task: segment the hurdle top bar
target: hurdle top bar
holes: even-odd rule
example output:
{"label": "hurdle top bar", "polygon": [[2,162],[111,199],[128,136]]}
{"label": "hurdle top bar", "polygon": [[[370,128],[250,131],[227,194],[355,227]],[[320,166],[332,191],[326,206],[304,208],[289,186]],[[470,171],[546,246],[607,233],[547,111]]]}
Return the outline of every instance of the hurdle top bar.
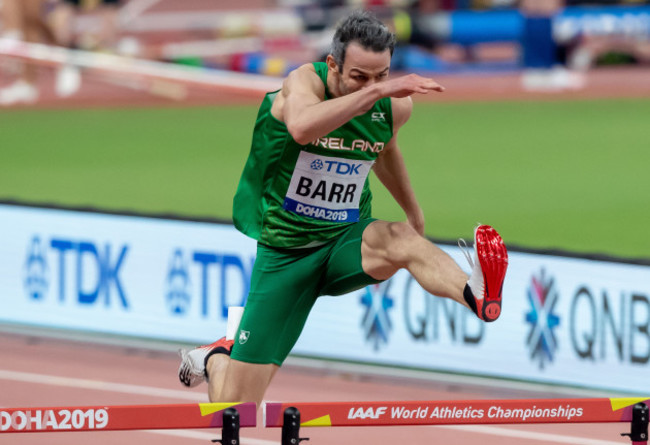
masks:
{"label": "hurdle top bar", "polygon": [[88,70],[109,73],[113,73],[140,78],[182,82],[188,85],[206,88],[210,90],[226,88],[230,91],[236,92],[263,93],[276,90],[281,87],[282,79],[275,77],[249,73],[236,73],[225,70],[198,68],[176,64],[95,52],[91,51],[73,50],[61,47],[20,41],[11,39],[0,38],[0,56],[12,57],[28,62],[46,66],[59,67],[65,65],[71,65]]}
{"label": "hurdle top bar", "polygon": [[72,431],[167,429],[208,428],[219,428],[223,426],[223,412],[228,408],[234,408],[239,414],[240,427],[256,427],[256,403],[200,403],[193,404],[143,405],[109,406],[51,407],[33,407],[0,409],[0,433]]}
{"label": "hurdle top bar", "polygon": [[282,427],[284,411],[291,406],[297,408],[301,415],[301,426],[381,426],[406,425],[502,424],[628,422],[632,420],[633,406],[638,403],[650,403],[650,397],[635,398],[546,399],[496,400],[426,401],[340,402],[306,403],[265,403],[264,408],[264,423],[266,427]]}

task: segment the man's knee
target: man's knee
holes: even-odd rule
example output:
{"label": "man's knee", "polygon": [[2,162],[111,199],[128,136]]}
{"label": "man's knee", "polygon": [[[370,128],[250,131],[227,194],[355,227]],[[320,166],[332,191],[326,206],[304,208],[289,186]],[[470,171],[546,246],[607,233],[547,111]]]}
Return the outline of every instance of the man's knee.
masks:
{"label": "man's knee", "polygon": [[412,252],[413,244],[421,238],[414,228],[409,224],[405,222],[393,222],[388,224],[388,232],[386,242],[386,248],[389,258],[394,261],[402,263],[408,261],[409,252]]}
{"label": "man's knee", "polygon": [[255,402],[259,406],[268,387],[279,366],[272,364],[256,364],[243,362],[233,359],[229,359],[227,368],[223,370],[223,380],[218,384],[219,388],[214,390],[214,396],[210,396],[211,401],[224,402]]}
{"label": "man's knee", "polygon": [[399,269],[407,266],[416,248],[417,241],[422,239],[418,233],[406,222],[395,222],[377,221],[368,226],[364,234],[362,248],[362,265],[365,272],[373,278],[384,280],[389,278]]}
{"label": "man's knee", "polygon": [[406,222],[391,222],[388,226],[391,238],[395,239],[397,241],[403,241],[413,239],[419,237],[419,235],[416,231],[411,225]]}

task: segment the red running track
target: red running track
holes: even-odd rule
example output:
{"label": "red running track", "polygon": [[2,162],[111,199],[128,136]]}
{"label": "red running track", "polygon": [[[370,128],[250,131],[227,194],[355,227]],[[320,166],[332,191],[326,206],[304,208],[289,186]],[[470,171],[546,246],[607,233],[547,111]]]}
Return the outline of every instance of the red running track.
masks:
{"label": "red running track", "polygon": [[[0,333],[0,407],[156,404],[206,402],[205,385],[189,390],[179,383],[176,375],[178,360],[174,345],[128,344],[114,345],[57,339],[42,332],[31,335],[15,333]],[[571,392],[565,389],[445,376],[413,379],[405,377],[398,371],[391,371],[392,375],[379,376],[360,366],[357,373],[332,364],[321,363],[321,367],[305,366],[304,362],[292,359],[278,374],[267,394],[267,400],[281,401],[449,400],[588,397],[585,393]],[[302,437],[310,437],[310,445],[395,444],[459,444],[478,443],[487,445],[544,444],[604,445],[630,443],[619,434],[628,431],[630,425],[623,423],[604,424],[540,425],[376,427],[302,428]],[[0,443],[15,445],[39,444],[58,445],[115,444],[126,445],[146,443],[161,445],[210,443],[210,439],[219,438],[220,430],[187,430],[1,434]],[[268,445],[280,443],[280,430],[259,428],[241,429],[241,443],[245,445]],[[260,412],[257,425],[263,424]]]}

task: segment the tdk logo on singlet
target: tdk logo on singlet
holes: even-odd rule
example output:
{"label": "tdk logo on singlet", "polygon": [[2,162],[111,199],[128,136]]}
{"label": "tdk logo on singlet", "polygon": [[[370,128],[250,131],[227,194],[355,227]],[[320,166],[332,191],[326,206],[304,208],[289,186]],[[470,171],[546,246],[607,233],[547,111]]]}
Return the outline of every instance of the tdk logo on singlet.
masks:
{"label": "tdk logo on singlet", "polygon": [[327,160],[323,161],[319,159],[315,159],[310,165],[311,169],[319,171],[325,169],[326,172],[335,173],[341,175],[357,175],[361,174],[359,169],[364,164],[357,163],[353,164],[339,161]]}
{"label": "tdk logo on singlet", "polygon": [[352,160],[338,157],[318,155],[307,151],[301,151],[296,162],[283,205],[284,209],[306,217],[336,222],[354,222],[359,220],[359,205],[365,182],[374,162],[370,160]]}
{"label": "tdk logo on singlet", "polygon": [[[59,238],[52,238],[48,245],[58,260],[51,263],[54,269],[53,275],[58,278],[53,284],[56,289],[59,303],[63,304],[70,301],[85,305],[93,305],[102,303],[106,308],[113,304],[126,308],[130,306],[120,278],[120,272],[128,252],[128,245],[122,245],[116,249],[109,243],[101,245],[89,240],[79,240]],[[43,300],[48,296],[49,284],[49,271],[47,257],[47,243],[41,243],[41,236],[35,235],[29,243],[25,266],[25,277],[24,284],[27,295],[34,300]]]}

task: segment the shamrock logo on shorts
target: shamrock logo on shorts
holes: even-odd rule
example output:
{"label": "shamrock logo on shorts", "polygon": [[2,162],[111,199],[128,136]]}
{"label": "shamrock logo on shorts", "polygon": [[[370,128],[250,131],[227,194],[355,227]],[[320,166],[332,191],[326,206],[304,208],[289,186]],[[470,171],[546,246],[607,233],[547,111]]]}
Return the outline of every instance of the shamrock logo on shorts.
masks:
{"label": "shamrock logo on shorts", "polygon": [[239,344],[245,344],[248,340],[250,336],[250,331],[241,330],[240,332],[239,339]]}

